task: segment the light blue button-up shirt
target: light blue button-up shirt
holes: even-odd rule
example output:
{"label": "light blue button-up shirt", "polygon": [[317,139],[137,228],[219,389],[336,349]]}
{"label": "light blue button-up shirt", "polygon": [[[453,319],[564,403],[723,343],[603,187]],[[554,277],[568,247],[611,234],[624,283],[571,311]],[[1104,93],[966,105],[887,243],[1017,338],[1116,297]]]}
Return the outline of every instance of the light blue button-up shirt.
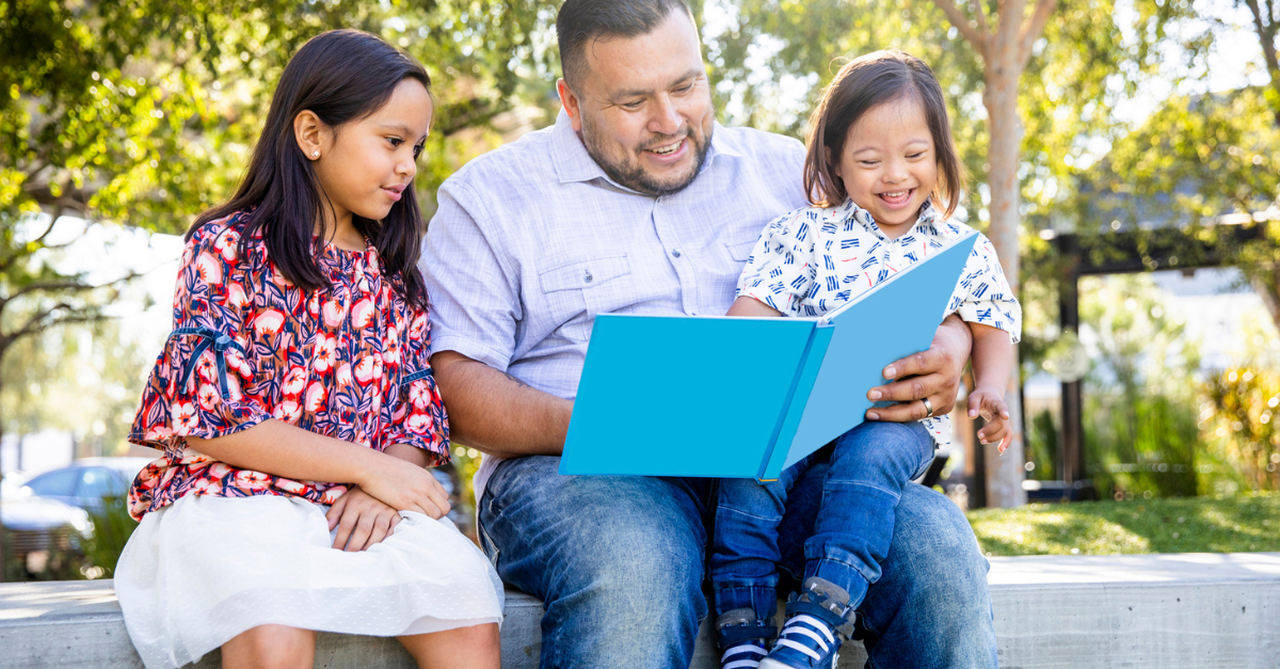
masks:
{"label": "light blue button-up shirt", "polygon": [[[563,111],[555,124],[471,161],[442,184],[438,194],[439,207],[429,226],[420,263],[431,303],[432,345],[435,352],[451,350],[515,376],[535,388],[563,398],[574,399],[595,315],[602,313],[723,315],[732,303],[742,267],[767,223],[778,215],[806,204],[802,184],[803,146],[794,139],[750,129],[715,126],[703,169],[685,190],[657,198],[618,185],[591,159]],[[498,458],[487,456],[476,479],[477,499]]]}

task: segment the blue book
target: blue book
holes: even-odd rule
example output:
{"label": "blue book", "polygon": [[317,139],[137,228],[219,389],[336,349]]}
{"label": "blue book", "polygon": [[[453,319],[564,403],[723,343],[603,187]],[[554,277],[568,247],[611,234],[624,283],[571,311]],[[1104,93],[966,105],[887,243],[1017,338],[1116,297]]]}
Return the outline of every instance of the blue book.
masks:
{"label": "blue book", "polygon": [[821,318],[750,318],[601,314],[595,319],[561,462],[561,474],[685,476],[776,479],[780,472],[862,422],[872,404],[865,393],[885,382],[880,373],[888,363],[929,347],[974,246],[976,233],[968,234]]}

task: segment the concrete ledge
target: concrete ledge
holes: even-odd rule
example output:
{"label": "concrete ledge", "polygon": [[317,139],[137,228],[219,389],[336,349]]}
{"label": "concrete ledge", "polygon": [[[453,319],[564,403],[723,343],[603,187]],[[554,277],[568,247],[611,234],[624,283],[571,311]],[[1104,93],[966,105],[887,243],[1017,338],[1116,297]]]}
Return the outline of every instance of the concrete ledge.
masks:
{"label": "concrete ledge", "polygon": [[[1051,556],[992,559],[990,581],[1001,667],[1275,667],[1280,657],[1280,553],[1112,556]],[[63,667],[137,668],[142,666],[129,640],[109,581],[0,583],[0,668]],[[319,635],[316,667],[414,667],[410,658],[394,640],[334,634]],[[509,591],[502,635],[504,668],[536,668],[540,650],[541,602],[523,593]],[[694,669],[713,669],[717,661],[708,620],[703,623],[693,664]],[[861,666],[866,656],[856,643],[842,655],[841,668]],[[196,666],[217,668],[221,659],[215,651]]]}

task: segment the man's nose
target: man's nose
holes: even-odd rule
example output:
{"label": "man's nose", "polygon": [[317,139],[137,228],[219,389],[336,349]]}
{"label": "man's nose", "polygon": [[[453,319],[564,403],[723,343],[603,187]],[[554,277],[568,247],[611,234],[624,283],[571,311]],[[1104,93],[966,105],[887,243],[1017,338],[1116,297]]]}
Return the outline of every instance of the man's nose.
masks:
{"label": "man's nose", "polygon": [[675,134],[682,125],[682,118],[677,107],[668,95],[658,95],[655,99],[648,125],[648,129],[652,132],[669,135]]}

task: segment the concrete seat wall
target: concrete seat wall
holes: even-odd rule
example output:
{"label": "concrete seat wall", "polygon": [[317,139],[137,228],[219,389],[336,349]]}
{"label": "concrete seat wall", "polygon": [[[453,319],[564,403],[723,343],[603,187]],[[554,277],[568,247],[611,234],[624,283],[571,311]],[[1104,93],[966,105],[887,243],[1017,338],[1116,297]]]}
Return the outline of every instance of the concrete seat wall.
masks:
{"label": "concrete seat wall", "polygon": [[[990,582],[1000,661],[1002,667],[1259,667],[1280,667],[1280,553],[1113,556],[1052,556],[991,559]],[[0,584],[0,668],[56,667],[137,668],[142,666],[129,640],[109,580]],[[414,667],[410,658],[394,640],[321,633],[318,642],[316,667]],[[535,669],[539,660],[541,601],[522,593],[509,591],[502,635],[504,668]],[[717,667],[709,621],[703,621],[693,668],[710,669]],[[841,657],[840,667],[861,667],[866,659],[861,645],[849,644]],[[216,651],[203,658],[197,667],[218,667],[221,659]]]}

